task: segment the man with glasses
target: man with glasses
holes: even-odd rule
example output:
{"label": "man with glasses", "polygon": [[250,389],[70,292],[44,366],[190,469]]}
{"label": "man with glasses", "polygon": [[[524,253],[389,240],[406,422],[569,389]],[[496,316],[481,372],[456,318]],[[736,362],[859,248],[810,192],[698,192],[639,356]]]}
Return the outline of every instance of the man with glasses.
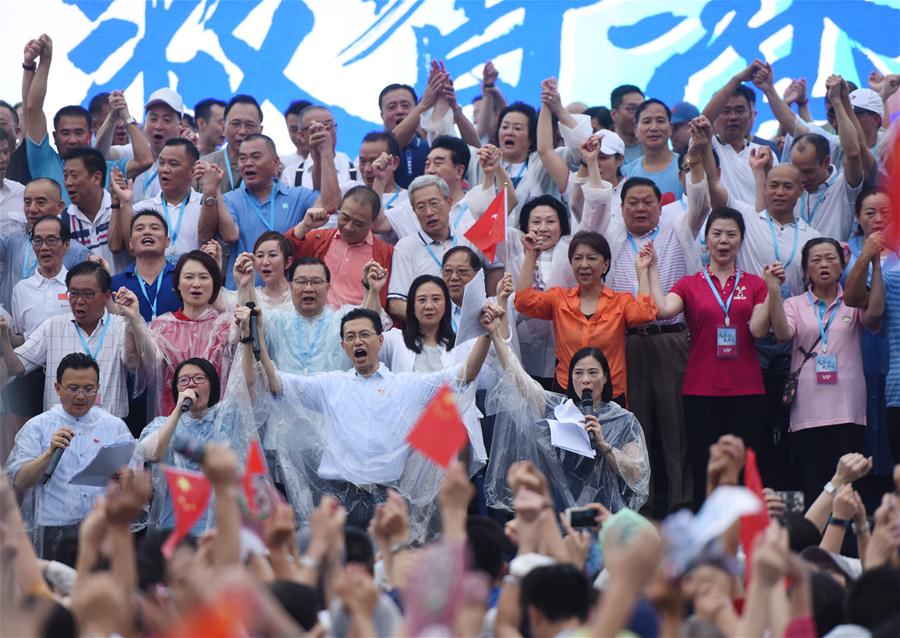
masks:
{"label": "man with glasses", "polygon": [[320,169],[316,166],[315,147],[309,142],[314,123],[320,123],[330,138],[338,181],[343,191],[350,187],[348,183],[356,179],[357,171],[349,157],[344,153],[336,151],[337,124],[331,111],[326,107],[319,105],[309,105],[300,112],[298,118],[299,129],[297,135],[302,147],[309,149],[306,157],[301,161],[286,165],[281,174],[281,180],[288,185],[301,186],[319,191],[321,184]]}
{"label": "man with glasses", "polygon": [[452,303],[452,311],[451,315],[454,331],[458,330],[458,324],[461,314],[462,301],[465,287],[477,274],[482,268],[482,261],[476,252],[467,246],[457,246],[446,252],[442,259],[442,265],[441,276],[447,285]]}
{"label": "man with glasses", "polygon": [[[99,364],[99,390],[95,398],[96,403],[117,417],[124,418],[128,413],[128,395],[126,387],[126,370],[136,370],[138,366],[137,358],[126,355],[125,344],[126,323],[122,316],[110,314],[106,309],[111,297],[111,280],[108,272],[101,264],[87,260],[68,271],[66,281],[70,312],[50,317],[31,333],[23,345],[13,350],[10,341],[10,327],[7,321],[0,319],[0,348],[10,376],[19,376],[40,368],[55,370],[67,354],[77,352],[88,354]],[[60,400],[49,375],[44,384],[44,410],[48,410]]]}
{"label": "man with glasses", "polygon": [[[242,179],[239,166],[238,156],[241,143],[247,136],[262,132],[263,113],[256,99],[250,95],[238,94],[231,98],[224,108],[226,146],[212,153],[204,155],[200,158],[202,162],[216,165],[221,169],[222,175],[219,184],[219,192],[224,194],[236,189],[241,185]],[[216,193],[203,190],[204,199],[215,199]],[[196,187],[200,190],[200,184]]]}
{"label": "man with glasses", "polygon": [[[95,404],[96,398],[102,390],[100,368],[93,358],[82,352],[72,352],[61,359],[55,367],[56,374],[53,386],[58,402],[43,413],[29,420],[17,434],[14,447],[7,462],[7,471],[15,488],[22,491],[34,488],[34,519],[31,523],[34,531],[35,548],[42,559],[59,561],[74,567],[79,524],[93,508],[95,499],[105,494],[106,486],[95,487],[70,482],[72,478],[87,466],[102,447],[134,440],[123,421]],[[56,450],[63,450],[58,463],[47,481],[43,477],[49,468]]]}

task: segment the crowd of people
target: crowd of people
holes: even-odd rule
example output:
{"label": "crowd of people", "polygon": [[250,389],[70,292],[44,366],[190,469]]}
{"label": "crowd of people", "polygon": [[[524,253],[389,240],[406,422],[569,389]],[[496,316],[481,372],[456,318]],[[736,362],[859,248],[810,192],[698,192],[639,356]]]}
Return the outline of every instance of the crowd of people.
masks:
{"label": "crowd of people", "polygon": [[[900,127],[891,117],[900,77],[873,72],[864,88],[832,74],[824,83],[828,123],[813,122],[805,79],[777,82],[770,64],[756,59],[722,86],[705,106],[666,103],[629,84],[613,89],[608,107],[563,102],[553,77],[535,87],[535,105],[505,100],[494,64],[486,62],[472,121],[466,116],[444,65],[433,61],[425,90],[391,83],[377,96],[383,127],[362,137],[356,158],[337,151],[338,120],[328,107],[296,100],[283,111],[292,151],[279,155],[256,97],[242,94],[204,99],[188,114],[180,94],[165,86],[151,92],[138,123],[120,90],[91,96],[89,107],[64,106],[48,125],[44,102],[51,76],[53,41],[44,34],[25,44],[21,104],[0,103],[0,336],[2,632],[9,635],[614,636],[896,636],[900,631],[900,250],[897,228]],[[433,408],[443,414],[437,438],[455,436],[443,416],[456,414],[462,438],[446,467],[423,450],[412,437]],[[780,125],[772,141],[754,136],[757,100],[764,97]]]}

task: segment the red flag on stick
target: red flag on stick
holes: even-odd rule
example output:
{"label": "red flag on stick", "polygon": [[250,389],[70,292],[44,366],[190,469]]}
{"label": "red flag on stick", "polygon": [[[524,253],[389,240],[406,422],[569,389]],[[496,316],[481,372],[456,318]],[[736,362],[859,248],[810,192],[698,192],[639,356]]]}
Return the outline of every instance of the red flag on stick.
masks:
{"label": "red flag on stick", "polygon": [[248,507],[251,514],[255,516],[258,512],[259,508],[254,487],[254,481],[256,476],[264,476],[266,471],[266,467],[262,451],[258,440],[253,440],[250,445],[246,462],[244,474],[241,479],[242,486]]}
{"label": "red flag on stick", "polygon": [[451,391],[448,385],[444,384],[423,411],[414,427],[407,436],[408,443],[441,467],[447,468],[458,452],[468,442],[468,436]]}
{"label": "red flag on stick", "polygon": [[507,206],[505,186],[492,201],[482,216],[464,233],[465,237],[488,257],[490,261],[494,260],[498,244],[506,239]]}
{"label": "red flag on stick", "polygon": [[[750,582],[751,560],[754,538],[765,530],[769,523],[769,517],[766,507],[763,505],[759,512],[741,517],[739,535],[746,557],[745,582]],[[751,491],[759,498],[761,503],[765,503],[762,480],[759,472],[755,453],[753,449],[748,447],[746,450],[744,471],[745,487]]]}
{"label": "red flag on stick", "polygon": [[175,528],[162,547],[162,553],[167,559],[171,558],[179,541],[185,537],[206,509],[211,492],[212,486],[205,476],[201,473],[164,466],[165,473],[173,505],[175,520]]}

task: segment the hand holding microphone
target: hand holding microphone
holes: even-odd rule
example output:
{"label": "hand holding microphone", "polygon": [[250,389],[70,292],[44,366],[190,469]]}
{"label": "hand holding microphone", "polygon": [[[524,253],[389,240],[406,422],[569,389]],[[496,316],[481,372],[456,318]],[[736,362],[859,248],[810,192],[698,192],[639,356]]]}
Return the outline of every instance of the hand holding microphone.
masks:
{"label": "hand holding microphone", "polygon": [[186,413],[190,410],[197,398],[197,394],[195,390],[189,388],[184,390],[179,394],[178,401],[179,408],[181,413]]}
{"label": "hand holding microphone", "polygon": [[50,460],[43,474],[42,482],[47,483],[52,476],[61,458],[63,452],[69,445],[75,434],[72,430],[66,427],[62,427],[51,435],[51,448]]}
{"label": "hand holding microphone", "polygon": [[[585,417],[593,416],[593,404],[592,389],[587,388],[582,391],[580,408],[582,413]],[[591,442],[591,446],[596,450],[598,450],[598,445],[596,436],[594,432],[588,429],[588,434]]]}

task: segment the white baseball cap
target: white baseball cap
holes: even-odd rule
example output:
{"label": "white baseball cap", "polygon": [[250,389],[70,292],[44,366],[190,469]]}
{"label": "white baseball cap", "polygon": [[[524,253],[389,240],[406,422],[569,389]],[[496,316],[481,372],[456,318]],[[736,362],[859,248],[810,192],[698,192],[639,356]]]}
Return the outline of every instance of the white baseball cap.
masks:
{"label": "white baseball cap", "polygon": [[884,104],[880,95],[872,89],[866,88],[861,88],[849,93],[850,102],[854,109],[866,110],[879,115],[883,120],[884,116]]}
{"label": "white baseball cap", "polygon": [[597,133],[602,136],[599,151],[605,155],[612,155],[617,154],[625,156],[625,144],[621,137],[613,131],[608,130],[604,130]]}
{"label": "white baseball cap", "polygon": [[180,117],[183,113],[183,101],[180,95],[171,89],[167,88],[160,88],[153,92],[149,97],[144,106],[145,111],[155,104],[161,103],[166,105],[173,109]]}

